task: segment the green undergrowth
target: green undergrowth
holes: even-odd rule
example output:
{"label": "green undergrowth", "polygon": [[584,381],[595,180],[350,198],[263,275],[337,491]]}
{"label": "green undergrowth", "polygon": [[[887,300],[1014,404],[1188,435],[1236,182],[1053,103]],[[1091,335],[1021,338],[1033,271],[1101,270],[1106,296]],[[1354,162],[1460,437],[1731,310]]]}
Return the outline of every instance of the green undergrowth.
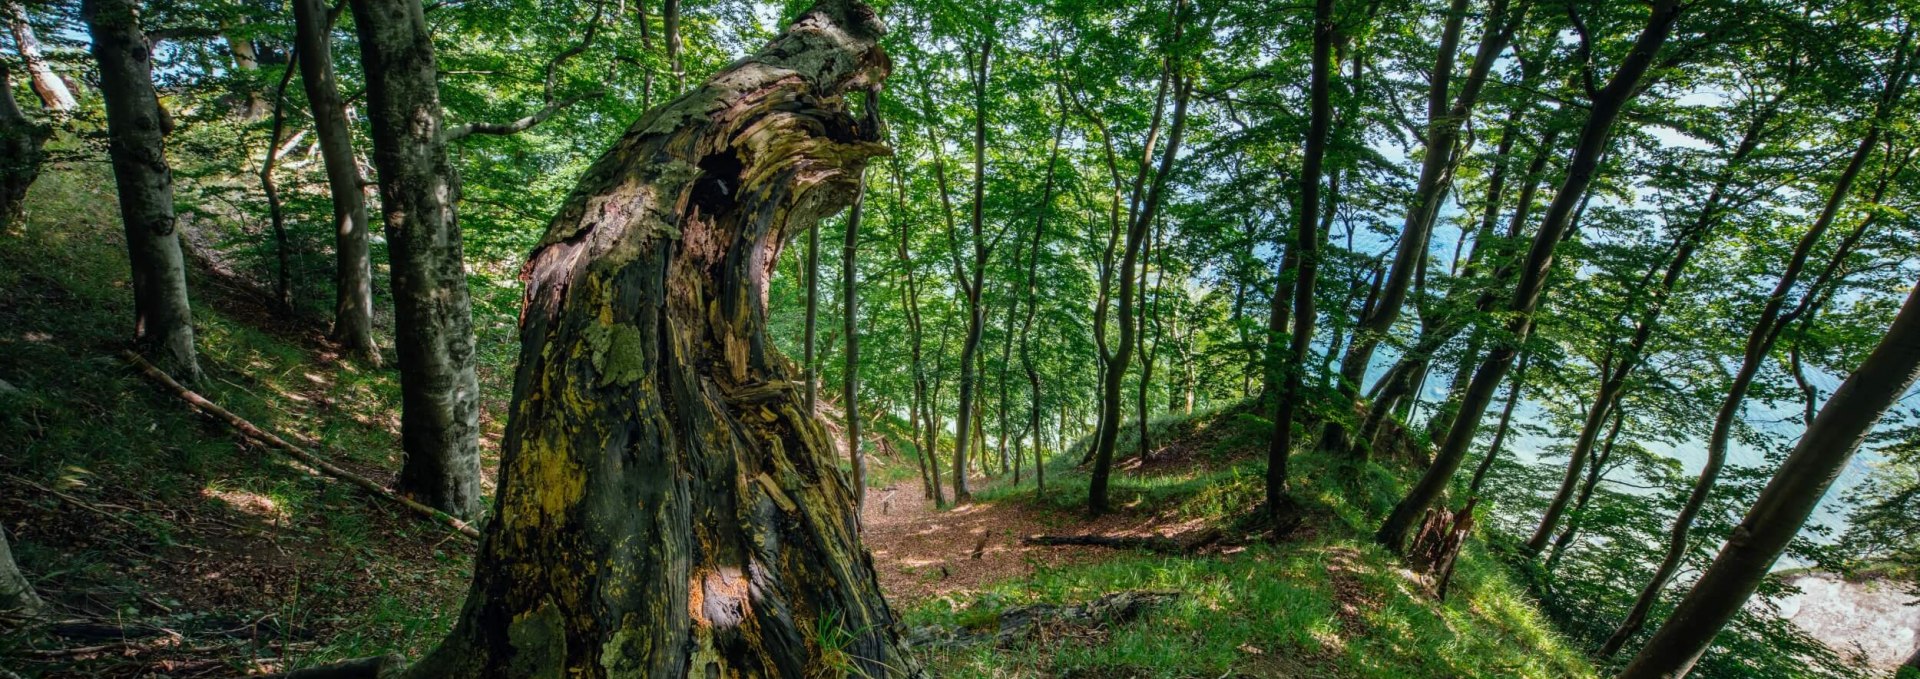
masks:
{"label": "green undergrowth", "polygon": [[[1374,464],[1356,472],[1321,454],[1306,452],[1292,458],[1293,493],[1307,512],[1307,527],[1277,545],[1263,542],[1191,556],[1119,551],[1111,559],[1038,568],[1031,576],[994,584],[979,592],[929,601],[905,613],[909,624],[988,627],[1007,609],[1030,604],[1074,604],[1126,590],[1176,592],[1177,600],[1138,619],[1104,629],[1058,628],[1005,647],[981,646],[937,653],[928,659],[950,677],[1056,676],[1103,677],[1588,677],[1596,672],[1580,652],[1554,630],[1522,586],[1475,540],[1461,556],[1447,601],[1438,601],[1423,582],[1367,537],[1402,488],[1395,474]],[[1170,436],[1169,447],[1208,442],[1198,462],[1115,472],[1110,487],[1116,511],[1177,521],[1201,520],[1243,531],[1264,501],[1264,420],[1236,406],[1178,421],[1169,417],[1151,423],[1154,434]],[[1071,527],[1085,507],[1088,480],[1077,455],[1064,455],[1050,465],[1051,484],[1044,496],[1031,487],[990,486],[977,499],[1021,503],[1055,513],[1057,522]]]}
{"label": "green undergrowth", "polygon": [[[468,576],[470,543],[348,485],[317,475],[273,449],[252,444],[133,371],[118,357],[132,334],[133,316],[125,247],[114,205],[94,198],[98,186],[112,186],[104,165],[80,164],[44,173],[31,194],[26,225],[0,237],[0,379],[12,386],[0,402],[0,510],[21,568],[61,614],[186,633],[190,645],[228,647],[233,662],[219,674],[251,671],[253,656],[295,665],[389,651],[416,654],[446,632]],[[199,362],[206,376],[190,388],[233,412],[341,466],[382,483],[399,465],[397,376],[392,370],[335,359],[314,318],[279,319],[250,287],[196,269],[190,280]],[[24,675],[116,673],[115,663],[154,660],[151,653],[132,660],[80,655],[10,668]],[[0,653],[62,643],[30,631],[0,636]],[[224,637],[195,638],[196,630],[217,627]]]}

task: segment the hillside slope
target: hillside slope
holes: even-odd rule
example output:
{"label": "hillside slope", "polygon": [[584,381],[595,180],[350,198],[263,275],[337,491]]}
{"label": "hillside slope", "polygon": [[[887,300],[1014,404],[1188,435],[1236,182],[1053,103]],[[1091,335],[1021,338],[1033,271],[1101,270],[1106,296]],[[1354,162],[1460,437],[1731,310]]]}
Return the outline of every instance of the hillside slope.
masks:
{"label": "hillside slope", "polygon": [[[468,579],[470,541],[241,438],[145,381],[114,357],[127,338],[131,316],[124,251],[111,204],[93,197],[100,167],[49,172],[34,190],[27,227],[0,238],[0,378],[14,388],[0,395],[0,515],[23,569],[60,613],[60,622],[13,629],[0,636],[0,665],[22,676],[236,676],[387,652],[417,656],[449,626]],[[1115,480],[1116,513],[1090,524],[1080,518],[1086,480],[1067,454],[1055,457],[1046,494],[988,479],[977,503],[949,510],[929,509],[904,458],[885,459],[872,478],[896,480],[871,494],[865,537],[893,604],[918,637],[951,639],[1046,605],[1083,605],[1120,592],[1166,593],[1171,596],[1135,616],[1046,623],[999,641],[924,649],[925,662],[942,676],[1371,677],[1592,676],[1592,667],[1560,640],[1498,565],[1470,548],[1448,601],[1436,602],[1419,579],[1360,536],[1378,508],[1350,499],[1388,497],[1392,481],[1377,470],[1356,489],[1322,484],[1320,460],[1302,458],[1300,494],[1316,512],[1307,529],[1275,545],[1236,526],[1260,498],[1260,418],[1232,411],[1157,421],[1161,453],[1147,466],[1123,465]],[[396,382],[393,372],[341,361],[314,319],[280,317],[247,285],[201,270],[192,282],[206,397],[358,473],[385,482],[398,466]],[[1027,545],[1021,539],[1035,533],[1189,537],[1214,526],[1225,537],[1192,554]],[[498,412],[505,387],[497,369],[482,374],[491,412]],[[499,422],[488,422],[488,461]]]}

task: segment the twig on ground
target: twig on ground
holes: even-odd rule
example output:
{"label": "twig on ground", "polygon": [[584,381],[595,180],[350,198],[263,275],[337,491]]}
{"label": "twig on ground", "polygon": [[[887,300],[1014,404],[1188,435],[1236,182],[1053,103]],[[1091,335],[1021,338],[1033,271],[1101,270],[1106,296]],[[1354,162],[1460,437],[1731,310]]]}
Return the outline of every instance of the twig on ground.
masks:
{"label": "twig on ground", "polygon": [[443,524],[467,537],[479,540],[479,531],[466,522],[450,515],[394,493],[374,482],[328,462],[270,432],[264,430],[188,389],[133,351],[122,351],[122,357],[152,380],[167,387],[197,409],[222,420],[247,437],[276,448],[298,460],[328,475],[355,485],[379,497],[392,501],[417,514]]}

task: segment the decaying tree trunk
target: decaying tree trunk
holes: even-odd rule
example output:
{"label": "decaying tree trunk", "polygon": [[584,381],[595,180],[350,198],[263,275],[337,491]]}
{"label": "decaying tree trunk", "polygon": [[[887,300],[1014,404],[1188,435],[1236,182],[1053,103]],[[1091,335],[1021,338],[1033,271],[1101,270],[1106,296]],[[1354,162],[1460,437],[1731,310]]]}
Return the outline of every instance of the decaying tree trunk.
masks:
{"label": "decaying tree trunk", "polygon": [[9,543],[4,530],[0,528],[0,616],[27,617],[35,617],[44,611],[44,604],[35,592],[31,585],[20,572],[12,556]]}
{"label": "decaying tree trunk", "polygon": [[181,381],[191,383],[199,379],[185,271],[174,211],[172,174],[165,156],[165,122],[151,77],[150,44],[142,30],[136,6],[131,0],[86,0],[81,9],[88,24],[108,120],[109,154],[115,177],[119,205],[129,249],[135,304],[135,342],[160,368]]}
{"label": "decaying tree trunk", "polygon": [[43,147],[48,135],[47,129],[28,120],[13,100],[9,69],[4,61],[0,61],[0,234],[8,233],[23,219],[24,202],[28,189],[38,176],[41,163],[44,157]]}
{"label": "decaying tree trunk", "polygon": [[363,185],[353,147],[351,129],[346,118],[332,63],[329,11],[325,0],[293,0],[299,68],[314,120],[314,127],[327,175],[333,210],[336,258],[336,298],[332,336],[352,354],[378,364],[380,357],[373,338],[372,278],[367,213]]}
{"label": "decaying tree trunk", "polygon": [[350,0],[366,73],[368,107],[383,216],[389,249],[396,343],[403,401],[401,423],[404,458],[397,488],[428,505],[462,518],[471,518],[479,511],[478,397],[470,303],[455,204],[458,188],[441,126],[436,64],[420,0]]}
{"label": "decaying tree trunk", "polygon": [[890,65],[876,42],[885,29],[872,10],[854,0],[823,0],[757,54],[738,61],[700,87],[646,114],[586,172],[526,264],[521,356],[503,449],[499,492],[461,618],[447,640],[409,672],[417,677],[591,677],[917,676],[856,534],[853,495],[820,419],[804,409],[795,366],[768,341],[765,294],[783,242],[852,201],[867,158],[888,152],[873,128],[848,115],[844,94],[878,88]]}
{"label": "decaying tree trunk", "polygon": [[1444,600],[1458,556],[1473,525],[1473,510],[1478,498],[1469,498],[1467,504],[1456,512],[1441,508],[1429,508],[1408,552],[1409,565],[1416,570],[1431,574],[1437,598]]}

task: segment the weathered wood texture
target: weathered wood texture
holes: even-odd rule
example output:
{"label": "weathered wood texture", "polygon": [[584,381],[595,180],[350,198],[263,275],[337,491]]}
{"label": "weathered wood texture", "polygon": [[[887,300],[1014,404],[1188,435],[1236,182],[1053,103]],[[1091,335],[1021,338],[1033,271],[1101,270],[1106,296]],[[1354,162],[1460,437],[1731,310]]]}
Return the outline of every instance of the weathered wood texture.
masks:
{"label": "weathered wood texture", "polygon": [[877,41],[885,29],[872,10],[853,0],[823,0],[756,54],[734,63],[697,88],[645,114],[586,172],[526,264],[521,356],[505,439],[494,517],[486,528],[468,600],[451,636],[409,672],[414,676],[724,677],[917,676],[857,536],[853,494],[821,421],[804,407],[796,368],[767,337],[766,285],[788,236],[849,205],[868,158],[888,152],[875,131],[849,115],[845,95],[877,88],[890,67]]}

